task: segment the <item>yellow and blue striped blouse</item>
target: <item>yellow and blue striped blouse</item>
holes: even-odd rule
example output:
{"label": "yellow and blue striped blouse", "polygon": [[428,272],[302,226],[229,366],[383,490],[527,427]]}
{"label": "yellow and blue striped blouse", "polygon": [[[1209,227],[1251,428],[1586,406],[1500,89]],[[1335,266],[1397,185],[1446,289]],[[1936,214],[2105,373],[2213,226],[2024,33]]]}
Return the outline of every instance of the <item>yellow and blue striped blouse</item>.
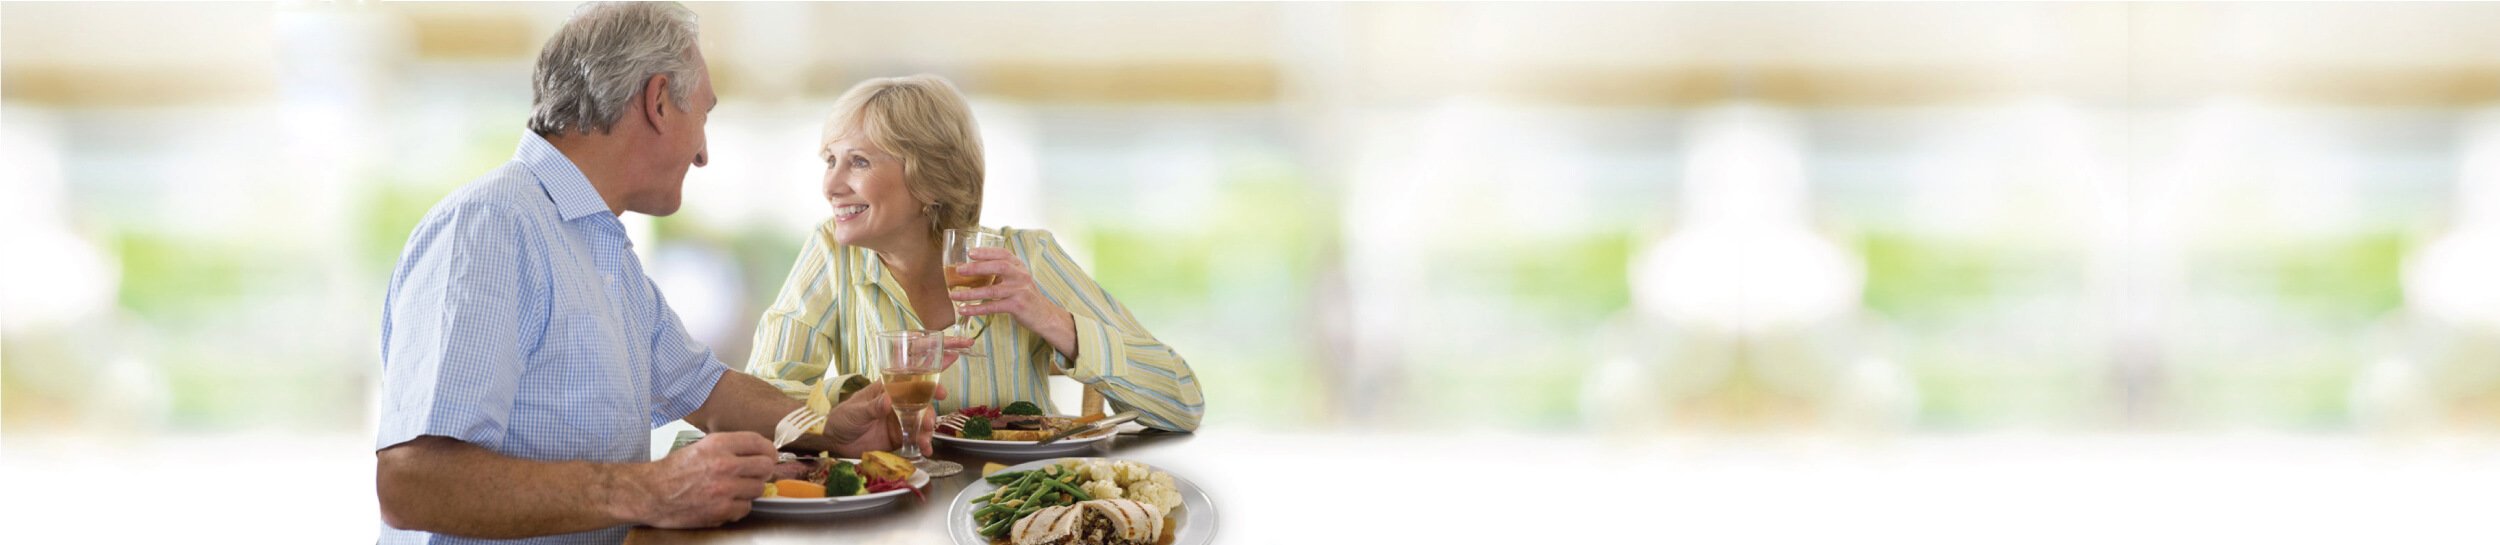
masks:
{"label": "yellow and blue striped blouse", "polygon": [[[1017,257],[1024,261],[1042,295],[1072,315],[1078,342],[1076,357],[1063,357],[1038,334],[1001,313],[973,318],[988,321],[974,351],[988,356],[966,356],[940,377],[950,396],[936,404],[941,414],[974,405],[998,406],[1027,400],[1053,411],[1044,379],[1055,372],[1097,388],[1116,410],[1139,410],[1141,424],[1172,431],[1194,431],[1203,415],[1202,392],[1184,358],[1155,338],[1123,307],[1080,269],[1046,230],[998,228]],[[876,332],[925,328],[904,292],[872,251],[835,243],[830,220],[811,233],[776,300],[760,319],[746,371],[805,401],[814,389],[852,383],[851,376],[863,373],[871,339]],[[841,392],[826,392],[822,398],[839,399]],[[829,371],[837,380],[823,380]]]}

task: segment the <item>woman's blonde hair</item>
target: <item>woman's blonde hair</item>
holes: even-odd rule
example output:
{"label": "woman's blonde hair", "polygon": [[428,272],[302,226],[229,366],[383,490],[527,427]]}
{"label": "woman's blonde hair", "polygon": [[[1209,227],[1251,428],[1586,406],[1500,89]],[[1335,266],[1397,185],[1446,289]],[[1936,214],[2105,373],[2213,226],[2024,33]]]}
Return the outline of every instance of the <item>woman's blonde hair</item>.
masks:
{"label": "woman's blonde hair", "polygon": [[915,199],[926,204],[933,234],[944,229],[977,227],[979,220],[984,180],[984,158],[977,128],[962,94],[947,80],[934,75],[922,74],[902,77],[870,79],[856,85],[839,97],[823,128],[820,155],[835,141],[851,136],[853,130],[902,163],[906,188]]}

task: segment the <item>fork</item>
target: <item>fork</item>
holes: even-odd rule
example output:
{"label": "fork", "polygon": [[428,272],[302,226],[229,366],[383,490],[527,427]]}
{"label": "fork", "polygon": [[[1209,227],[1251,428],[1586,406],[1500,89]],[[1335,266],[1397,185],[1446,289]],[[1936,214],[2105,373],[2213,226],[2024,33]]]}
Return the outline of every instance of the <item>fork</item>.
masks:
{"label": "fork", "polygon": [[[825,416],[807,407],[803,406],[794,410],[781,419],[775,428],[774,447],[778,449],[796,440],[812,429],[823,424],[827,420]],[[794,456],[789,453],[782,453],[781,457],[785,462]]]}
{"label": "fork", "polygon": [[970,416],[961,414],[950,414],[939,417],[936,421],[937,427],[946,427],[950,426],[959,429],[970,420]]}

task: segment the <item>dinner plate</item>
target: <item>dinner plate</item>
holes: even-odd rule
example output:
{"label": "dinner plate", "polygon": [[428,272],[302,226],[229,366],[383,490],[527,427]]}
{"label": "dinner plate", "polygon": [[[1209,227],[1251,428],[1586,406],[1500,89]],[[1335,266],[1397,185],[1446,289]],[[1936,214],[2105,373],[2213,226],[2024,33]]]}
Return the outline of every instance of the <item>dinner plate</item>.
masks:
{"label": "dinner plate", "polygon": [[[1190,481],[1162,468],[1153,468],[1171,475],[1183,502],[1181,507],[1173,511],[1165,523],[1174,524],[1172,545],[1205,545],[1211,543],[1218,526],[1217,511],[1210,497]],[[973,523],[973,499],[998,488],[984,478],[974,480],[953,499],[947,517],[948,536],[955,545],[990,545],[989,541],[981,537]],[[1056,458],[1023,463],[1000,470],[999,473],[1040,469],[1045,466],[1084,458]]]}
{"label": "dinner plate", "polygon": [[[829,498],[758,498],[754,500],[752,509],[753,513],[784,516],[831,516],[877,509],[891,504],[911,490],[898,489],[861,495]],[[930,478],[926,471],[915,471],[909,482],[913,488],[927,488]],[[856,464],[860,462],[856,459],[842,459]]]}
{"label": "dinner plate", "polygon": [[1067,438],[1048,445],[1041,445],[1036,441],[1006,441],[959,438],[939,433],[930,434],[934,443],[948,449],[993,456],[1020,457],[1051,456],[1083,453],[1100,445],[1117,434],[1112,431],[1101,431],[1088,436]]}

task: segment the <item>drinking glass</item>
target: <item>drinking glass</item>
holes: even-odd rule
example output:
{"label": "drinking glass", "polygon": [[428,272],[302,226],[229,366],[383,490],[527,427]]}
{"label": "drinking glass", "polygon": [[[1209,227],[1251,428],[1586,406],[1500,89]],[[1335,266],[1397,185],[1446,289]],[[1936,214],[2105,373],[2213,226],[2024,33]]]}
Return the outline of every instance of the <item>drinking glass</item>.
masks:
{"label": "drinking glass", "polygon": [[959,473],[963,469],[959,463],[927,458],[917,447],[918,425],[928,414],[939,383],[940,373],[946,369],[942,336],[931,332],[906,330],[879,333],[874,359],[876,379],[884,385],[901,429],[901,445],[895,453],[932,477],[944,477]]}
{"label": "drinking glass", "polygon": [[[944,232],[943,263],[944,275],[950,294],[958,290],[989,287],[998,281],[997,275],[965,275],[956,273],[958,268],[973,261],[970,255],[973,248],[1004,248],[1006,242],[1003,235],[975,228],[971,229],[949,229]],[[957,319],[945,328],[948,336],[976,339],[984,332],[988,320],[966,317],[961,313],[964,307],[986,301],[953,301]],[[983,355],[977,351],[957,352],[957,355]]]}

